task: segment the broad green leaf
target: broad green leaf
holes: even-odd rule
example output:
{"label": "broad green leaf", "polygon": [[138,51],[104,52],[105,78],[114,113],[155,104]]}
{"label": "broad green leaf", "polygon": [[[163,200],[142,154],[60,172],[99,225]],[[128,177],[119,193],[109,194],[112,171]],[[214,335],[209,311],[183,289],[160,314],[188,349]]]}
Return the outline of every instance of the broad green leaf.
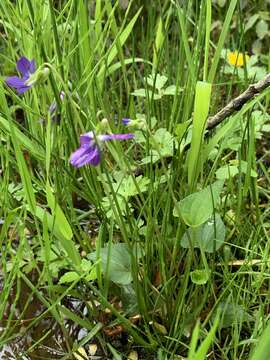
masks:
{"label": "broad green leaf", "polygon": [[[128,248],[127,244],[118,243],[120,244],[112,244],[110,249],[107,247],[101,249],[100,254],[101,264],[103,273],[105,273],[109,262],[109,276],[110,280],[116,283],[126,285],[130,284],[132,282],[131,265],[131,255]],[[96,251],[89,256],[92,261],[98,260],[96,253]]]}
{"label": "broad green leaf", "polygon": [[129,316],[138,314],[139,310],[138,307],[138,303],[136,293],[132,284],[127,284],[129,285],[121,285],[120,289],[121,295],[120,295],[124,310]]}
{"label": "broad green leaf", "polygon": [[259,17],[259,14],[255,14],[253,15],[249,17],[248,16],[248,20],[245,26],[245,32],[246,32],[254,26]]}
{"label": "broad green leaf", "polygon": [[216,175],[217,179],[228,179],[233,177],[239,173],[239,168],[235,165],[227,165],[220,168],[216,171]]}
{"label": "broad green leaf", "polygon": [[246,312],[246,310],[240,305],[229,302],[224,302],[220,303],[219,309],[221,309],[222,316],[220,320],[219,326],[220,330],[222,328],[226,328],[245,322],[253,322],[254,320],[253,316]]}
{"label": "broad green leaf", "polygon": [[220,193],[223,187],[223,181],[219,180],[212,184],[208,186],[204,189],[198,192],[192,194],[183,199],[176,204],[173,211],[173,215],[177,217],[181,216],[186,225],[193,227],[197,227],[205,222],[210,218],[214,211],[214,210],[218,203]]}
{"label": "broad green leaf", "polygon": [[[247,162],[243,161],[241,161],[241,165],[237,166],[238,165],[226,165],[220,168],[216,171],[216,175],[217,179],[228,179],[233,177],[238,174],[239,174],[240,171],[245,174],[247,173]],[[251,171],[250,176],[255,178],[257,177],[257,173],[252,168]]]}
{"label": "broad green leaf", "polygon": [[265,20],[261,20],[257,23],[256,28],[256,32],[259,39],[263,39],[267,34],[268,36],[268,25],[266,21]]}
{"label": "broad green leaf", "polygon": [[185,122],[177,124],[176,125],[174,129],[174,134],[176,135],[179,140],[181,140],[186,133],[187,133],[188,129],[191,124],[191,122],[189,121],[185,121]]}
{"label": "broad green leaf", "polygon": [[150,137],[151,146],[159,152],[161,156],[171,156],[173,155],[173,151],[177,146],[177,145],[172,135],[164,128],[159,128],[155,133],[152,139]]}
{"label": "broad green leaf", "polygon": [[185,248],[189,248],[193,240],[193,248],[200,248],[206,252],[211,253],[218,249],[223,245],[225,240],[226,230],[225,226],[219,214],[216,213],[214,218],[214,216],[206,222],[195,229],[188,229],[183,236],[181,240],[181,246]]}
{"label": "broad green leaf", "polygon": [[195,99],[194,108],[194,117],[193,121],[192,134],[191,147],[188,156],[188,183],[192,190],[196,183],[199,172],[202,166],[203,160],[201,153],[201,149],[203,142],[204,132],[210,104],[211,96],[212,85],[210,83],[198,81],[196,85]]}
{"label": "broad green leaf", "polygon": [[[131,95],[139,97],[147,97],[147,93],[145,89],[141,88],[142,89],[138,89],[131,93]],[[149,96],[151,96],[150,93]]]}
{"label": "broad green leaf", "polygon": [[227,0],[218,0],[218,4],[220,7],[224,7],[226,3]]}
{"label": "broad green leaf", "polygon": [[137,351],[134,350],[130,352],[127,358],[127,360],[139,360],[138,354]]}

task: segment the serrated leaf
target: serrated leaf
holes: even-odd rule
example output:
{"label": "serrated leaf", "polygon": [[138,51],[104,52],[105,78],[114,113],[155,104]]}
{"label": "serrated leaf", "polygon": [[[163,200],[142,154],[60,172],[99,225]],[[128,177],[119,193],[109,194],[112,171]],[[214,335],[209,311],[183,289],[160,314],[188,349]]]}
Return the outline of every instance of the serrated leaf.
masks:
{"label": "serrated leaf", "polygon": [[150,184],[150,179],[146,178],[141,175],[135,178],[131,176],[125,177],[121,179],[118,183],[113,185],[117,193],[127,199],[132,196],[134,196],[140,193],[147,191],[148,187],[149,182]]}
{"label": "serrated leaf", "polygon": [[154,100],[158,100],[161,99],[161,95],[156,93],[154,93],[150,90],[146,91],[145,89],[138,89],[136,90],[130,94],[137,97],[142,97],[147,98],[148,96],[151,100],[152,97]]}
{"label": "serrated leaf", "polygon": [[167,77],[163,75],[158,74],[156,75],[151,75],[147,77],[146,81],[149,86],[154,87],[154,85],[156,89],[161,90],[164,86],[166,83],[168,79]]}
{"label": "serrated leaf", "polygon": [[174,129],[174,133],[179,139],[183,139],[181,138],[186,134],[188,129],[191,124],[191,122],[189,121],[185,121],[185,122],[177,124]]}
{"label": "serrated leaf", "polygon": [[131,95],[139,97],[147,97],[147,93],[145,89],[141,88],[142,89],[138,89],[131,93]]}
{"label": "serrated leaf", "polygon": [[142,159],[141,162],[142,164],[153,163],[157,161],[161,158],[166,157],[173,156],[174,148],[176,148],[177,150],[178,145],[175,141],[174,137],[164,128],[159,128],[154,135],[150,140],[152,149],[150,151],[150,155]]}
{"label": "serrated leaf", "polygon": [[173,154],[174,147],[176,147],[177,146],[173,137],[165,128],[161,128],[156,131],[154,135],[153,140],[150,140],[151,142],[152,147],[158,151],[159,151],[160,155],[163,156],[172,156]]}
{"label": "serrated leaf", "polygon": [[166,88],[165,89],[163,93],[163,95],[170,95],[174,96],[175,95],[179,95],[183,90],[184,89],[180,88],[177,89],[175,85],[171,85]]}
{"label": "serrated leaf", "polygon": [[75,281],[79,280],[80,278],[80,277],[77,272],[71,271],[70,272],[66,272],[59,280],[59,284],[69,283]]}

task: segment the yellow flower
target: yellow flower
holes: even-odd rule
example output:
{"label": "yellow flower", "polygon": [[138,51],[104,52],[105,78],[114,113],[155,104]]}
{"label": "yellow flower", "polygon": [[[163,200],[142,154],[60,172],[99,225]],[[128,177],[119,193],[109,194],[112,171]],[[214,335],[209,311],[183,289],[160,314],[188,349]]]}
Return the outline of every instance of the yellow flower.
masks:
{"label": "yellow flower", "polygon": [[246,63],[248,61],[250,57],[247,55],[242,53],[238,53],[237,51],[234,52],[229,52],[227,55],[227,61],[228,61],[230,65],[238,67],[240,67],[244,65],[244,58]]}

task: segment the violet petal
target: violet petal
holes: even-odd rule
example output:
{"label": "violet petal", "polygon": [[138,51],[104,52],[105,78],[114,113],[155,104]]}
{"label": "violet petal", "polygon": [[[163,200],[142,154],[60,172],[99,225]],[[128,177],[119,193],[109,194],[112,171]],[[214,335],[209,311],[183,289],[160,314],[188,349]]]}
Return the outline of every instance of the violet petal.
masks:
{"label": "violet petal", "polygon": [[128,118],[123,118],[122,120],[122,124],[126,126],[130,123],[130,119]]}
{"label": "violet petal", "polygon": [[92,164],[90,165],[97,166],[100,162],[100,151],[98,147],[95,143],[91,143],[93,144],[91,146],[87,145],[82,146],[73,153],[71,155],[70,159],[70,163],[74,166],[79,168],[87,164]]}
{"label": "violet petal", "polygon": [[21,94],[27,91],[30,87],[31,86],[23,86],[19,88],[17,88],[18,95],[19,94]]}
{"label": "violet petal", "polygon": [[27,58],[23,56],[18,60],[16,64],[17,66],[18,71],[24,76],[29,76],[30,70],[33,65]]}
{"label": "violet petal", "polygon": [[6,84],[11,87],[16,89],[19,94],[21,94],[28,90],[31,86],[25,85],[25,83],[27,79],[25,78],[21,78],[14,76],[13,76],[5,79]]}
{"label": "violet petal", "polygon": [[94,135],[93,131],[90,131],[90,132],[80,135],[80,145],[82,146],[87,145],[89,146],[91,141],[94,139]]}
{"label": "violet petal", "polygon": [[33,61],[30,61],[30,65],[29,69],[30,73],[34,73],[36,70],[36,65],[35,60],[31,60]]}
{"label": "violet petal", "polygon": [[7,77],[5,80],[6,84],[11,87],[16,88],[24,87],[25,85],[25,79],[17,77],[18,76],[10,76],[12,77]]}

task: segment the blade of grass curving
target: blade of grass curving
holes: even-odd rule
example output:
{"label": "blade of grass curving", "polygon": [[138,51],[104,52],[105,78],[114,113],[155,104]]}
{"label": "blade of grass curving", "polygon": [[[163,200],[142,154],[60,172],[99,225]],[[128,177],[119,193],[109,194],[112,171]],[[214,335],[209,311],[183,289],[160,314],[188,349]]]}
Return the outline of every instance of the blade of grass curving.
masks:
{"label": "blade of grass curving", "polygon": [[100,85],[103,83],[104,75],[105,72],[107,68],[112,62],[114,60],[118,53],[117,44],[118,43],[120,47],[124,47],[123,46],[131,33],[134,26],[142,10],[142,8],[140,8],[136,13],[129,23],[126,26],[123,31],[120,31],[113,43],[111,47],[106,56],[106,61],[105,59],[106,64],[102,65],[100,69],[97,74],[97,80]]}
{"label": "blade of grass curving", "polygon": [[207,81],[208,63],[209,57],[210,37],[211,27],[212,13],[212,9],[211,0],[207,0],[206,3],[206,16],[205,35],[205,47],[204,60],[204,64],[203,81]]}
{"label": "blade of grass curving", "polygon": [[229,6],[224,23],[222,27],[222,29],[214,56],[210,69],[208,77],[208,81],[209,83],[213,83],[216,73],[222,50],[224,46],[225,42],[227,36],[229,31],[229,27],[234,13],[235,8],[238,2],[238,0],[231,0],[229,4]]}
{"label": "blade of grass curving", "polygon": [[251,355],[249,359],[252,360],[268,360],[270,357],[270,324],[269,322],[263,333]]}
{"label": "blade of grass curving", "polygon": [[26,199],[32,213],[33,214],[35,214],[36,206],[36,201],[30,174],[29,170],[27,166],[21,150],[17,140],[16,134],[14,130],[14,126],[12,122],[10,122],[10,131],[17,161],[17,163],[23,186]]}
{"label": "blade of grass curving", "polygon": [[46,193],[48,204],[52,212],[53,219],[54,223],[53,225],[60,231],[61,235],[60,240],[61,238],[61,243],[63,247],[67,252],[74,265],[80,265],[81,259],[78,251],[75,246],[74,242],[72,241],[73,233],[69,223],[66,218],[63,211],[57,203],[55,197],[49,184],[47,182],[46,187]]}

